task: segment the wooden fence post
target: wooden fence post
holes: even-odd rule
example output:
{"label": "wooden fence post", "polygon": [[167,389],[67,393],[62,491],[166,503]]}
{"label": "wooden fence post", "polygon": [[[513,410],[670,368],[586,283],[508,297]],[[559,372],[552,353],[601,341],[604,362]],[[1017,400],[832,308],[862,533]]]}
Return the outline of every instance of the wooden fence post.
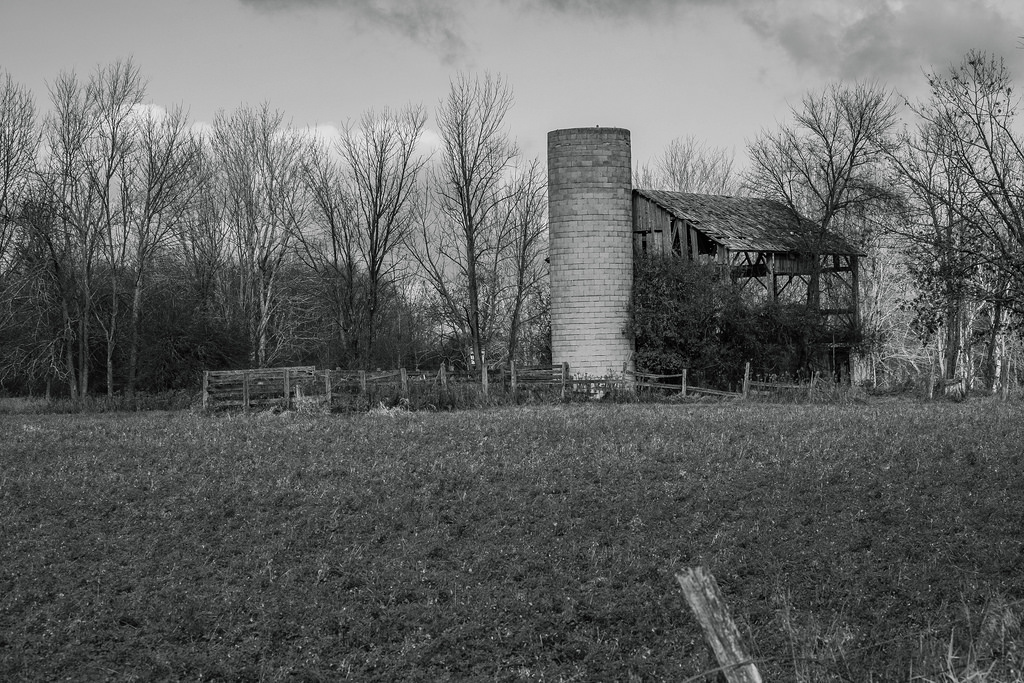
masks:
{"label": "wooden fence post", "polygon": [[564,401],[566,397],[566,390],[569,371],[569,367],[567,362],[563,362],[561,366],[561,397]]}
{"label": "wooden fence post", "polygon": [[446,369],[446,363],[442,362],[439,372],[439,377],[440,383],[443,389],[447,390],[448,386],[447,376]]}
{"label": "wooden fence post", "polygon": [[1004,343],[1004,350],[1000,372],[1000,397],[1003,402],[1008,401],[1009,397],[1010,373],[1010,366],[1011,360],[1007,353],[1005,353],[1005,340]]}
{"label": "wooden fence post", "polygon": [[484,397],[488,397],[488,390],[489,376],[486,358],[486,350],[481,348],[481,363],[482,367],[480,368],[482,389]]}
{"label": "wooden fence post", "polygon": [[248,413],[250,405],[250,397],[249,374],[247,370],[243,372],[243,409],[245,413]]}
{"label": "wooden fence post", "polygon": [[400,388],[402,396],[408,398],[409,392],[409,386],[408,375],[407,371],[404,367],[400,369]]}
{"label": "wooden fence post", "polygon": [[927,397],[928,401],[934,399],[935,376],[935,364],[936,366],[934,355],[930,360],[928,377],[926,383]]}
{"label": "wooden fence post", "polygon": [[367,383],[366,374],[365,370],[359,370],[359,376],[360,388],[362,393],[366,393],[367,389]]}
{"label": "wooden fence post", "polygon": [[748,398],[750,389],[750,377],[751,365],[749,361],[745,364],[745,369],[742,392],[743,398]]}
{"label": "wooden fence post", "polygon": [[209,371],[204,371],[203,377],[202,402],[202,406],[203,412],[207,412],[208,408],[209,396]]}
{"label": "wooden fence post", "polygon": [[327,368],[325,371],[325,390],[326,404],[329,410],[333,402],[332,401],[331,371]]}
{"label": "wooden fence post", "polygon": [[514,360],[510,360],[510,380],[511,390],[514,397],[517,390],[517,374],[516,365]]}
{"label": "wooden fence post", "polygon": [[283,379],[285,403],[285,410],[289,410],[291,407],[291,393],[290,368],[283,368]]}
{"label": "wooden fence post", "polygon": [[717,660],[721,671],[728,683],[761,683],[762,679],[755,664],[746,654],[742,646],[739,632],[729,615],[722,595],[713,576],[702,567],[693,567],[676,575],[677,580],[691,609],[696,617]]}
{"label": "wooden fence post", "polygon": [[681,396],[685,397],[687,394],[687,375],[688,369],[684,368],[682,371],[681,382]]}

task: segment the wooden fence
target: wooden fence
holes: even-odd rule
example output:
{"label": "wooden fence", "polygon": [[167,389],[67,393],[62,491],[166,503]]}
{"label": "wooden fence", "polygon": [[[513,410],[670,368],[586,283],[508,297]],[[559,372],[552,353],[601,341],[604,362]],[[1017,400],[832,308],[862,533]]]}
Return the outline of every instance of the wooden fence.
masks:
{"label": "wooden fence", "polygon": [[442,390],[472,385],[486,398],[492,384],[513,393],[544,388],[558,392],[563,400],[573,394],[594,396],[606,391],[625,391],[648,390],[676,392],[681,396],[706,395],[727,398],[739,398],[784,392],[806,392],[810,398],[814,387],[814,379],[807,385],[753,381],[750,377],[750,363],[746,364],[742,392],[736,392],[697,386],[689,383],[687,371],[663,375],[633,371],[624,367],[622,376],[603,378],[572,378],[568,364],[518,367],[513,363],[507,367],[487,370],[480,374],[453,371],[443,366],[436,373],[406,370],[377,372],[328,370],[317,370],[311,366],[220,371],[205,371],[203,379],[203,409],[240,408],[246,411],[252,408],[278,406],[289,409],[298,401],[324,403],[329,406],[341,395],[369,395],[388,391],[407,398],[414,387],[434,386]]}
{"label": "wooden fence", "polygon": [[563,398],[571,392],[585,390],[585,382],[575,380],[569,375],[569,365],[517,367],[513,362],[509,367],[486,370],[480,374],[453,371],[443,366],[436,372],[409,371],[403,367],[396,371],[372,372],[361,371],[317,370],[313,366],[216,371],[204,371],[202,401],[204,410],[223,408],[242,408],[245,412],[251,408],[277,406],[289,409],[298,401],[311,401],[330,405],[341,394],[369,394],[375,391],[392,391],[406,398],[415,386],[432,386],[445,390],[474,384],[485,397],[493,384],[514,392],[546,387],[557,388]]}
{"label": "wooden fence", "polygon": [[624,377],[632,380],[637,390],[648,389],[671,391],[677,391],[680,396],[685,397],[689,395],[707,395],[728,398],[748,398],[754,396],[779,395],[783,394],[796,395],[805,394],[809,400],[813,395],[815,383],[820,381],[817,375],[813,376],[808,383],[795,383],[756,381],[751,378],[751,367],[749,361],[745,367],[742,389],[738,392],[694,386],[688,382],[688,372],[684,369],[681,373],[664,375],[636,372],[624,368]]}
{"label": "wooden fence", "polygon": [[681,373],[660,375],[626,370],[624,374],[627,381],[631,380],[637,390],[652,389],[671,391],[677,391],[682,398],[691,395],[707,395],[732,398],[742,398],[744,393],[727,391],[696,386],[689,383],[687,369]]}
{"label": "wooden fence", "polygon": [[242,407],[245,411],[253,407],[276,405],[283,402],[285,408],[290,408],[294,388],[313,379],[317,373],[313,366],[252,369],[232,371],[205,371],[203,379],[203,409],[207,410],[214,407]]}

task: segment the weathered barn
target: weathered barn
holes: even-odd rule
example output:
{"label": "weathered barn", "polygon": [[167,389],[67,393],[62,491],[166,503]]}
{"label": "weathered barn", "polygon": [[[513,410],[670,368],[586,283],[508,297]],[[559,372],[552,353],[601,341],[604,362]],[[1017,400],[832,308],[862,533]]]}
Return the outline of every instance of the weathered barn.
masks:
{"label": "weathered barn", "polygon": [[848,345],[855,330],[858,317],[858,259],[865,255],[838,235],[820,230],[818,225],[798,215],[783,203],[761,198],[724,196],[637,189],[632,192],[634,249],[638,253],[671,253],[695,261],[721,264],[743,288],[774,302],[805,302],[817,308],[824,317],[835,344]]}
{"label": "weathered barn", "polygon": [[807,303],[821,312],[827,331],[828,364],[838,373],[849,367],[849,355],[858,322],[858,260],[863,254],[838,235],[821,231],[816,224],[799,216],[782,203],[760,198],[703,195],[631,188],[630,131],[616,128],[583,128],[549,132],[549,228],[550,242],[552,353],[554,363],[568,362],[575,374],[611,375],[632,363],[628,332],[633,254],[655,253],[722,265],[749,295],[776,302]]}

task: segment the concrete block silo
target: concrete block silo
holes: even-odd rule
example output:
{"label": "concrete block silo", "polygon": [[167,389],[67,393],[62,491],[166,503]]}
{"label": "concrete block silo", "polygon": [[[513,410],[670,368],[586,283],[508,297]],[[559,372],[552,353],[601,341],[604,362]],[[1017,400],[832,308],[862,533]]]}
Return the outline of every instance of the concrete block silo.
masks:
{"label": "concrete block silo", "polygon": [[631,151],[630,132],[626,129],[597,127],[556,130],[548,133],[549,263],[551,294],[552,359],[555,364],[568,363],[572,375],[607,376],[621,373],[625,362],[632,370],[632,342],[627,332],[633,275],[632,244]]}

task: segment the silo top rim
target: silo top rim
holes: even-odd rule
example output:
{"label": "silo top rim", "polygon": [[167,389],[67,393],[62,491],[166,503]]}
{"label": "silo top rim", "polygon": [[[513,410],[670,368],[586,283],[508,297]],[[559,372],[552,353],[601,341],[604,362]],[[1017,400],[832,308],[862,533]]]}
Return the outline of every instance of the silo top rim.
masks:
{"label": "silo top rim", "polygon": [[630,129],[615,127],[593,126],[589,127],[583,127],[559,129],[553,130],[548,133],[549,137],[575,133],[594,133],[595,131],[606,132],[610,134],[624,134],[628,136],[630,133]]}

